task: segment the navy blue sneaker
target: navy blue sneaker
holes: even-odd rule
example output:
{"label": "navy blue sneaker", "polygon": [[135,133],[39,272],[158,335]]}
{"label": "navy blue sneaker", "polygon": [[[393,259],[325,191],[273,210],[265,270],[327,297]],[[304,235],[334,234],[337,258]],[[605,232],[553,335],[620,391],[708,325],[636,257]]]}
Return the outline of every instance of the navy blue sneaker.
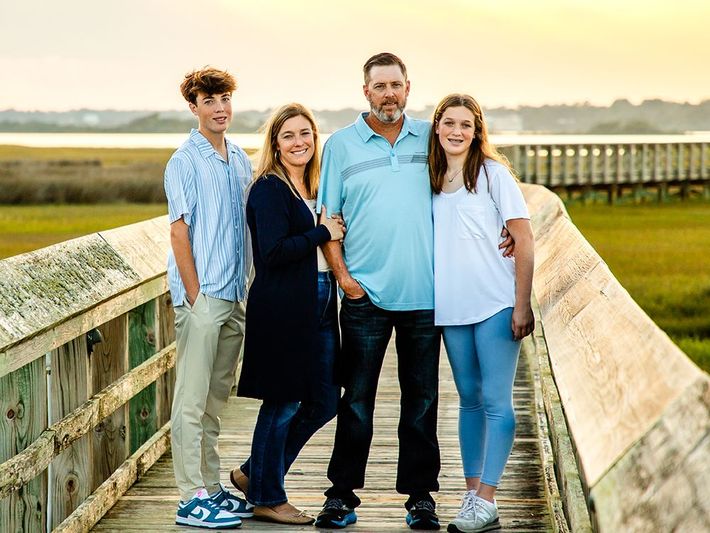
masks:
{"label": "navy blue sneaker", "polygon": [[435,511],[435,506],[430,500],[419,500],[410,507],[406,518],[406,522],[409,527],[414,530],[436,530],[440,529],[440,525],[438,517]]}
{"label": "navy blue sneaker", "polygon": [[254,505],[248,502],[244,499],[238,497],[231,493],[224,485],[220,483],[220,490],[209,496],[215,504],[222,509],[230,512],[241,518],[251,518],[254,514]]}
{"label": "navy blue sneaker", "polygon": [[327,498],[322,510],[317,517],[314,525],[318,528],[340,529],[355,523],[358,519],[353,508],[348,507],[341,498]]}
{"label": "navy blue sneaker", "polygon": [[219,507],[209,496],[205,489],[200,489],[193,498],[186,502],[180,501],[178,507],[175,523],[181,525],[213,529],[233,529],[241,527],[242,523],[241,519],[234,514]]}

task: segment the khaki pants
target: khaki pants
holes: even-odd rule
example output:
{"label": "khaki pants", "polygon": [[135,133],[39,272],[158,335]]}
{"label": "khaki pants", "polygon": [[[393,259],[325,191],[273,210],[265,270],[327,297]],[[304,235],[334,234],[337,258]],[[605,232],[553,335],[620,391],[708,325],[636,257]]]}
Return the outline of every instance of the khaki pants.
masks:
{"label": "khaki pants", "polygon": [[233,383],[244,336],[245,304],[241,302],[231,302],[206,296],[200,293],[192,307],[187,303],[175,308],[176,324],[176,382],[171,417],[171,432],[172,452],[176,482],[182,501],[192,499],[196,491],[204,487],[212,494],[219,488],[220,476],[220,460],[218,452],[218,437],[220,430],[220,414],[227,402]]}

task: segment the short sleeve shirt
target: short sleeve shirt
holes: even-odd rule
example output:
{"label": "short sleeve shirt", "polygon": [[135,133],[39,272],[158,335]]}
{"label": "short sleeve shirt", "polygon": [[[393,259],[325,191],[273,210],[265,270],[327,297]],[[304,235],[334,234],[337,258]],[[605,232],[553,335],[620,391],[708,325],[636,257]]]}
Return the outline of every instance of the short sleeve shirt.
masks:
{"label": "short sleeve shirt", "polygon": [[[227,141],[228,161],[225,161],[202,134],[193,129],[188,139],[171,157],[166,167],[164,183],[168,204],[169,220],[171,224],[182,218],[189,227],[190,244],[200,286],[200,292],[211,297],[231,301],[243,300],[246,296],[246,285],[251,259],[245,220],[244,198],[245,190],[252,177],[252,167],[247,155],[242,149]],[[174,306],[183,305],[186,292],[171,249],[168,259],[168,278]]]}
{"label": "short sleeve shirt", "polygon": [[362,113],[355,123],[334,133],[324,145],[318,201],[318,212],[324,206],[329,214],[342,214],[347,228],[343,250],[345,263],[351,275],[358,281],[374,304],[386,310],[418,310],[433,309],[433,225],[431,207],[431,194],[427,163],[427,148],[430,123],[405,116],[401,131],[393,147],[384,137],[375,133],[366,123]]}
{"label": "short sleeve shirt", "polygon": [[464,186],[452,193],[441,193],[433,196],[433,206],[435,235],[434,240],[435,296],[435,325],[465,325],[480,322],[506,308],[515,306],[515,258],[505,258],[497,247],[502,242],[501,229],[508,220],[521,218],[529,219],[528,210],[518,184],[505,166],[488,159],[478,175],[476,192],[468,192]]}

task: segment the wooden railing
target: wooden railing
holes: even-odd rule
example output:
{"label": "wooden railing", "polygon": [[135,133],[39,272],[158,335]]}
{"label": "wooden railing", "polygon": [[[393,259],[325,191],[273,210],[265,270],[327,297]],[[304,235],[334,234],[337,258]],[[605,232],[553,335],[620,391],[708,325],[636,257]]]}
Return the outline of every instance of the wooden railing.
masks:
{"label": "wooden railing", "polygon": [[76,239],[0,262],[0,531],[84,531],[91,527],[132,483],[167,449],[173,385],[174,347],[174,320],[165,274],[168,243],[167,216],[153,220]]}
{"label": "wooden railing", "polygon": [[[573,531],[585,531],[585,513],[573,496],[583,491],[593,528],[602,532],[710,531],[710,507],[706,504],[710,487],[710,376],[699,369],[644,313],[614,277],[602,259],[572,223],[558,197],[542,186],[522,185],[535,231],[536,259],[534,290],[539,306],[539,324],[532,342],[541,362],[541,375],[559,485],[564,495],[567,515]],[[550,379],[546,378],[545,366],[549,366]],[[572,455],[577,465],[570,465]]]}
{"label": "wooden railing", "polygon": [[644,190],[653,189],[657,194],[659,200],[663,200],[671,190],[676,191],[683,197],[688,197],[692,187],[701,189],[703,194],[710,198],[710,139],[704,142],[697,141],[641,142],[610,142],[610,136],[603,137],[604,143],[574,141],[572,136],[563,144],[522,144],[512,143],[502,146],[501,151],[510,159],[522,182],[542,185],[559,192],[579,192],[606,191],[609,202],[613,202],[625,191],[630,191],[638,197]]}

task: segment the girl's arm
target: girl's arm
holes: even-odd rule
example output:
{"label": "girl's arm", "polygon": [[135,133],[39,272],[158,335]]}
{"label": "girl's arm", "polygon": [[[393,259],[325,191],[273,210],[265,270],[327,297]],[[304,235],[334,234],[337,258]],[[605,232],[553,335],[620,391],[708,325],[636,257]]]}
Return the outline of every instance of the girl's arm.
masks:
{"label": "girl's arm", "polygon": [[534,331],[534,318],[531,306],[531,295],[534,266],[534,238],[530,222],[527,218],[509,219],[506,224],[511,235],[515,242],[515,306],[513,311],[511,328],[515,340],[520,340]]}

